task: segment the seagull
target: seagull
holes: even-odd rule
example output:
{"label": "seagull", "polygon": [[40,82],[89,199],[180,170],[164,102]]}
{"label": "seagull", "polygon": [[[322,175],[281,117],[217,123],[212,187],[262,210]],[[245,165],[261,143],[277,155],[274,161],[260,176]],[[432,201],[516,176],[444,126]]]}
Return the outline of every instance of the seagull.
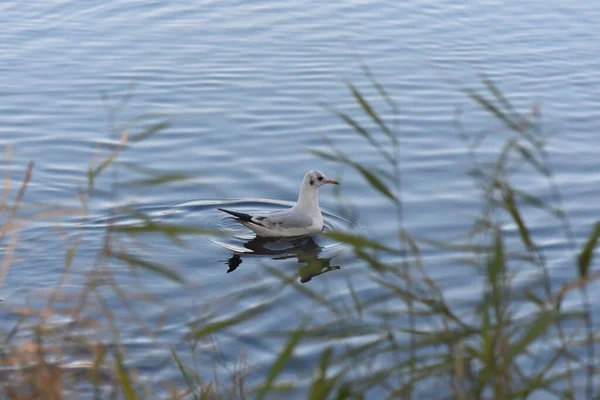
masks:
{"label": "seagull", "polygon": [[328,178],[321,172],[317,170],[311,170],[305,174],[301,186],[297,203],[289,209],[281,211],[276,211],[263,215],[252,215],[219,208],[217,209],[229,214],[235,216],[237,221],[253,231],[259,236],[264,237],[289,237],[307,235],[319,233],[323,230],[323,219],[318,200],[318,189],[325,184],[340,184],[336,181]]}

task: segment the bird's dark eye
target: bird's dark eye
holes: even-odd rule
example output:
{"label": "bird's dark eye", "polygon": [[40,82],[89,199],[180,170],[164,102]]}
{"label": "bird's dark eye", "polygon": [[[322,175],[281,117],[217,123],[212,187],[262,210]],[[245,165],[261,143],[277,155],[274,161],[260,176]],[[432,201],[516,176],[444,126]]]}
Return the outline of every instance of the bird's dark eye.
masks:
{"label": "bird's dark eye", "polygon": [[317,179],[320,181],[324,180],[323,179],[322,175],[321,177],[320,175]]}

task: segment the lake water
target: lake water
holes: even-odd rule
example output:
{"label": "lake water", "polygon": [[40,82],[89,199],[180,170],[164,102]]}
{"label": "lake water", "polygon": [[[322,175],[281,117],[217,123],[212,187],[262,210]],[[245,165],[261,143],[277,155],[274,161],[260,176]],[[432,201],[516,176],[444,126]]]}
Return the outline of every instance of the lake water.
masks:
{"label": "lake water", "polygon": [[[119,123],[152,111],[171,121],[167,130],[121,153],[120,159],[160,170],[186,173],[194,179],[151,188],[121,185],[119,201],[132,203],[159,221],[207,226],[227,233],[227,237],[189,237],[186,249],[175,250],[169,242],[149,238],[150,254],[175,268],[187,281],[183,287],[148,274],[139,279],[123,274],[124,287],[142,285],[160,301],[154,306],[139,306],[140,319],[163,323],[154,341],[147,339],[136,325],[124,330],[122,339],[141,373],[165,383],[179,374],[168,361],[168,344],[180,344],[189,324],[211,310],[223,316],[252,307],[259,300],[230,301],[238,293],[251,288],[269,291],[281,284],[267,267],[304,279],[296,259],[278,259],[277,254],[241,256],[232,272],[232,248],[240,249],[253,236],[215,209],[223,205],[242,210],[274,210],[295,201],[303,174],[315,168],[342,182],[339,200],[330,186],[320,191],[329,230],[352,228],[374,239],[391,240],[397,228],[388,204],[351,169],[316,158],[308,149],[328,149],[321,136],[327,135],[355,161],[382,165],[378,158],[352,130],[319,103],[328,103],[366,122],[344,83],[354,82],[378,107],[382,107],[361,68],[362,59],[398,104],[406,227],[411,233],[449,240],[465,233],[477,212],[479,193],[469,175],[465,146],[453,124],[456,109],[462,109],[465,128],[473,134],[497,124],[458,90],[466,86],[480,87],[477,74],[485,71],[523,111],[539,103],[546,128],[558,131],[548,150],[578,242],[582,242],[598,216],[600,127],[600,60],[598,56],[600,4],[592,2],[482,1],[475,5],[458,5],[452,1],[352,1],[334,2],[306,1],[193,1],[173,2],[111,1],[95,6],[80,1],[32,2],[5,1],[0,4],[0,146],[13,145],[12,177],[20,180],[30,159],[36,164],[25,202],[78,207],[77,187],[85,186],[88,164],[97,156],[99,144],[110,143],[102,92],[115,102],[130,91],[132,100],[116,118]],[[57,236],[55,223],[38,221],[27,226],[20,236],[19,253],[3,287],[4,306],[37,300],[60,280],[64,259],[64,243],[82,226],[85,236],[74,262],[81,272],[93,264],[101,245],[110,199],[98,197],[84,222],[65,221],[65,237]],[[288,289],[271,296],[276,305],[245,330],[219,339],[224,371],[238,358],[243,347],[248,347],[248,362],[255,367],[265,366],[274,357],[275,343],[251,334],[295,326],[305,314],[326,315],[294,290]],[[343,247],[317,237],[320,258],[331,258],[332,271],[314,277],[305,283],[329,298],[348,297],[347,280],[351,280],[359,296],[370,297],[375,289],[365,277],[365,268]],[[558,280],[574,278],[563,239],[556,234],[557,223],[541,213],[528,221],[552,262],[552,275]],[[450,298],[467,301],[480,293],[464,281],[472,271],[455,260],[431,258],[428,271],[442,282]],[[304,346],[298,353],[298,362],[312,359],[321,349]],[[545,182],[533,173],[527,187],[544,192]],[[78,273],[68,282],[73,292],[81,287],[84,273]],[[358,212],[352,219],[340,211],[340,199]],[[119,180],[126,182],[134,177],[122,168]],[[107,179],[97,183],[107,190]]]}

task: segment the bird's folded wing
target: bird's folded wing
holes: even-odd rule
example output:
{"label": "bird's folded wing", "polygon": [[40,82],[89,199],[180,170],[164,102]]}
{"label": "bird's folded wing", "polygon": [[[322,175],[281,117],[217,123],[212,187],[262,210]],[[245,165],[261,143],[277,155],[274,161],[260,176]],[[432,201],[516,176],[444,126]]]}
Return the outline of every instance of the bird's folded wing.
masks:
{"label": "bird's folded wing", "polygon": [[307,215],[294,212],[284,211],[270,214],[266,216],[265,221],[271,225],[276,226],[278,225],[284,228],[307,228],[313,224],[312,218]]}

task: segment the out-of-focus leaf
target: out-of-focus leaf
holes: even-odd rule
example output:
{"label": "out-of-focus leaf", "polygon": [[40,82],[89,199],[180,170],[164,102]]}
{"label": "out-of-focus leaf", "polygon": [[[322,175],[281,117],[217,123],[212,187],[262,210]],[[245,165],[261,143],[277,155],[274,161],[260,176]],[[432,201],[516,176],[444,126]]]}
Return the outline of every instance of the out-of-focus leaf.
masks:
{"label": "out-of-focus leaf", "polygon": [[579,274],[581,278],[587,277],[589,268],[593,257],[593,252],[597,244],[598,239],[600,235],[600,222],[597,222],[592,232],[583,248],[578,260],[579,270]]}
{"label": "out-of-focus leaf", "polygon": [[100,386],[98,377],[98,373],[104,361],[107,351],[105,347],[98,347],[96,357],[93,364],[91,369],[88,371],[88,375],[92,381],[94,388],[95,393],[99,396]]}
{"label": "out-of-focus leaf", "polygon": [[534,320],[530,324],[528,324],[529,328],[517,342],[509,348],[508,357],[509,362],[513,360],[518,356],[535,340],[541,335],[545,333],[554,320],[557,312],[551,311],[543,312]]}
{"label": "out-of-focus leaf", "polygon": [[320,293],[315,290],[311,289],[305,285],[299,284],[296,277],[290,277],[284,273],[274,268],[266,267],[267,271],[281,280],[284,284],[292,286],[297,292],[306,296],[314,302],[323,306],[330,310],[334,315],[340,315],[340,312],[335,306],[332,302],[327,301],[326,297]]}
{"label": "out-of-focus leaf", "polygon": [[388,104],[392,109],[396,110],[397,108],[395,101],[393,101],[383,86],[377,81],[372,73],[366,64],[362,64],[362,68],[364,73],[369,79],[380,95]]}
{"label": "out-of-focus leaf", "polygon": [[317,371],[317,376],[313,380],[309,394],[308,399],[327,399],[334,387],[335,379],[327,379],[327,371],[331,360],[332,352],[332,348],[328,348],[322,352],[318,370]]}
{"label": "out-of-focus leaf", "polygon": [[94,178],[94,170],[90,167],[88,168],[87,177],[88,183],[88,187],[92,187],[93,186]]}
{"label": "out-of-focus leaf", "polygon": [[[352,398],[353,394],[351,390],[348,385],[343,385],[339,388],[336,398],[335,396],[335,400],[344,400]],[[359,399],[363,399],[363,397],[362,396],[358,396],[355,398]]]}
{"label": "out-of-focus leaf", "polygon": [[212,382],[211,382],[202,389],[201,394],[200,400],[208,400],[212,398]]}
{"label": "out-of-focus leaf", "polygon": [[374,188],[384,195],[392,200],[395,200],[395,196],[392,193],[383,182],[372,173],[368,170],[359,164],[355,164],[356,168],[371,185]]}
{"label": "out-of-focus leaf", "polygon": [[[561,392],[555,390],[554,388],[561,383],[567,382],[571,376],[571,371],[567,370],[566,372],[562,372],[550,374],[539,374],[531,379],[528,380],[527,386],[520,390],[511,393],[511,397],[523,399],[535,397],[531,394],[542,392],[554,393],[560,397],[570,399],[576,399],[575,395],[568,388]],[[543,372],[550,371],[554,363],[553,362],[547,364],[541,371]],[[558,359],[554,358],[551,361]]]}
{"label": "out-of-focus leaf", "polygon": [[166,116],[164,113],[160,112],[145,112],[140,114],[139,114],[129,120],[128,123],[130,125],[136,125],[143,122],[152,122],[161,119],[165,118]]}
{"label": "out-of-focus leaf", "polygon": [[174,359],[175,360],[179,370],[185,381],[189,391],[193,394],[196,389],[196,386],[193,381],[190,377],[186,369],[186,368],[181,361],[177,354],[173,348],[171,348],[171,352]]}
{"label": "out-of-focus leaf", "polygon": [[353,95],[357,101],[363,109],[373,120],[391,140],[394,136],[392,132],[383,121],[377,114],[369,103],[355,86],[348,82],[347,85],[351,91]]}
{"label": "out-of-focus leaf", "polygon": [[512,217],[518,228],[521,237],[523,242],[529,250],[533,251],[535,250],[535,246],[529,234],[529,232],[523,220],[514,200],[514,196],[512,190],[508,187],[503,194],[505,206],[507,210]]}
{"label": "out-of-focus leaf", "polygon": [[188,179],[191,177],[185,173],[177,172],[172,172],[166,173],[162,171],[147,167],[136,163],[130,162],[124,162],[120,164],[133,171],[149,176],[149,178],[132,181],[131,184],[154,185],[176,181],[181,180]]}
{"label": "out-of-focus leaf", "polygon": [[147,270],[164,276],[171,280],[179,283],[183,283],[184,281],[178,274],[163,265],[138,258],[122,252],[120,253],[110,253],[115,258],[125,262],[130,265],[142,268]]}
{"label": "out-of-focus leaf", "polygon": [[397,399],[414,398],[413,393],[415,390],[415,384],[425,379],[442,375],[451,371],[453,366],[448,356],[447,358],[442,361],[429,364],[426,365],[417,369],[411,378],[404,382],[397,388],[391,392],[388,398],[393,399]]}
{"label": "out-of-focus leaf", "polygon": [[105,159],[101,164],[92,171],[92,177],[94,178],[99,175],[102,171],[112,164],[118,155],[118,152],[113,152],[110,156]]}
{"label": "out-of-focus leaf", "polygon": [[492,80],[482,75],[480,77],[483,82],[492,95],[503,105],[506,110],[512,113],[516,113],[515,109],[505,96],[503,94],[499,88],[494,84]]}
{"label": "out-of-focus leaf", "polygon": [[296,346],[299,342],[302,336],[302,330],[298,330],[291,334],[287,343],[271,367],[268,373],[264,384],[257,393],[257,399],[260,400],[264,399],[266,395],[270,392],[277,376],[281,373],[286,364],[291,357]]}
{"label": "out-of-focus leaf", "polygon": [[402,254],[402,252],[396,249],[390,247],[378,242],[367,239],[361,236],[355,235],[339,232],[331,232],[326,234],[326,236],[338,241],[349,244],[356,247],[363,247],[370,248],[383,251],[394,254]]}
{"label": "out-of-focus leaf", "polygon": [[78,247],[78,242],[76,242],[76,243],[69,247],[66,253],[65,258],[65,263],[64,263],[66,268],[70,267],[71,265],[77,249]]}
{"label": "out-of-focus leaf", "polygon": [[414,243],[424,243],[435,247],[440,249],[471,253],[486,253],[491,251],[493,247],[489,245],[485,245],[466,243],[454,243],[456,242],[438,240],[424,237],[419,237],[412,235],[408,235],[405,231],[400,234],[400,239]]}
{"label": "out-of-focus leaf", "polygon": [[381,146],[369,132],[368,130],[363,127],[356,121],[343,112],[334,109],[333,111],[340,118],[354,129],[358,133],[365,138],[374,148],[380,152],[387,161],[393,164],[393,159],[391,155]]}
{"label": "out-of-focus leaf", "polygon": [[309,150],[312,154],[329,161],[336,162],[341,162],[342,160],[336,156],[326,152],[318,150]]}
{"label": "out-of-focus leaf", "polygon": [[504,258],[504,248],[503,243],[502,236],[501,232],[497,231],[495,237],[494,255],[493,256],[488,263],[488,280],[490,285],[495,291],[498,287],[498,281],[501,277],[503,272],[505,263]]}
{"label": "out-of-focus leaf", "polygon": [[137,398],[128,374],[126,369],[124,365],[119,351],[117,349],[114,354],[117,373],[118,378],[122,388],[124,394],[128,400],[136,400]]}
{"label": "out-of-focus leaf", "polygon": [[203,327],[192,332],[191,335],[194,338],[200,338],[219,331],[226,328],[237,324],[247,320],[251,319],[266,310],[270,306],[267,304],[262,304],[258,306],[245,311],[238,314],[230,318],[223,319],[215,322],[209,323]]}
{"label": "out-of-focus leaf", "polygon": [[166,174],[158,174],[150,178],[135,180],[128,183],[131,185],[140,185],[151,186],[180,181],[185,180],[190,178],[188,175],[179,173],[168,173]]}
{"label": "out-of-focus leaf", "polygon": [[370,267],[374,269],[379,272],[384,272],[388,271],[394,267],[381,262],[377,256],[373,255],[366,251],[365,251],[360,247],[354,246],[354,251],[356,255],[359,259],[368,263]]}
{"label": "out-of-focus leaf", "polygon": [[358,133],[365,138],[370,142],[373,142],[374,140],[368,130],[362,127],[359,123],[343,112],[335,109],[331,109],[336,115],[353,128]]}
{"label": "out-of-focus leaf", "polygon": [[533,167],[543,174],[547,176],[551,173],[547,166],[537,159],[532,152],[528,149],[520,145],[515,146],[517,150],[525,160],[529,162]]}
{"label": "out-of-focus leaf", "polygon": [[347,277],[347,285],[351,295],[357,314],[362,318],[362,306],[360,301],[352,284],[351,280]]}
{"label": "out-of-focus leaf", "polygon": [[95,177],[99,175],[100,173],[114,162],[123,147],[127,142],[130,136],[128,131],[126,129],[121,136],[120,141],[111,153],[98,167],[94,168],[90,168],[88,171],[88,184],[91,186]]}
{"label": "out-of-focus leaf", "polygon": [[546,210],[551,214],[557,217],[560,217],[564,215],[563,211],[557,208],[555,208],[545,202],[540,198],[529,193],[516,189],[512,189],[515,195],[517,196],[527,203],[535,207]]}
{"label": "out-of-focus leaf", "polygon": [[19,207],[19,205],[25,194],[28,185],[31,179],[32,173],[35,164],[33,161],[29,161],[25,174],[18,192],[14,202],[11,208],[11,214],[10,212],[11,218],[15,216]]}
{"label": "out-of-focus leaf", "polygon": [[535,295],[531,290],[527,290],[526,292],[525,290],[525,298],[539,306],[540,308],[544,308],[546,305],[546,304],[540,297]]}
{"label": "out-of-focus leaf", "polygon": [[120,225],[114,225],[113,230],[132,234],[153,233],[161,233],[171,237],[175,237],[179,235],[186,234],[213,235],[218,234],[217,232],[207,229],[188,226],[167,224],[149,223],[147,222],[143,225],[126,226]]}
{"label": "out-of-focus leaf", "polygon": [[162,121],[151,126],[145,130],[140,133],[131,136],[130,142],[134,143],[142,141],[157,133],[162,130],[166,129],[170,124],[168,121]]}
{"label": "out-of-focus leaf", "polygon": [[511,129],[517,132],[521,132],[521,127],[493,104],[482,96],[471,89],[464,89],[463,91],[472,99],[485,109],[502,121]]}

